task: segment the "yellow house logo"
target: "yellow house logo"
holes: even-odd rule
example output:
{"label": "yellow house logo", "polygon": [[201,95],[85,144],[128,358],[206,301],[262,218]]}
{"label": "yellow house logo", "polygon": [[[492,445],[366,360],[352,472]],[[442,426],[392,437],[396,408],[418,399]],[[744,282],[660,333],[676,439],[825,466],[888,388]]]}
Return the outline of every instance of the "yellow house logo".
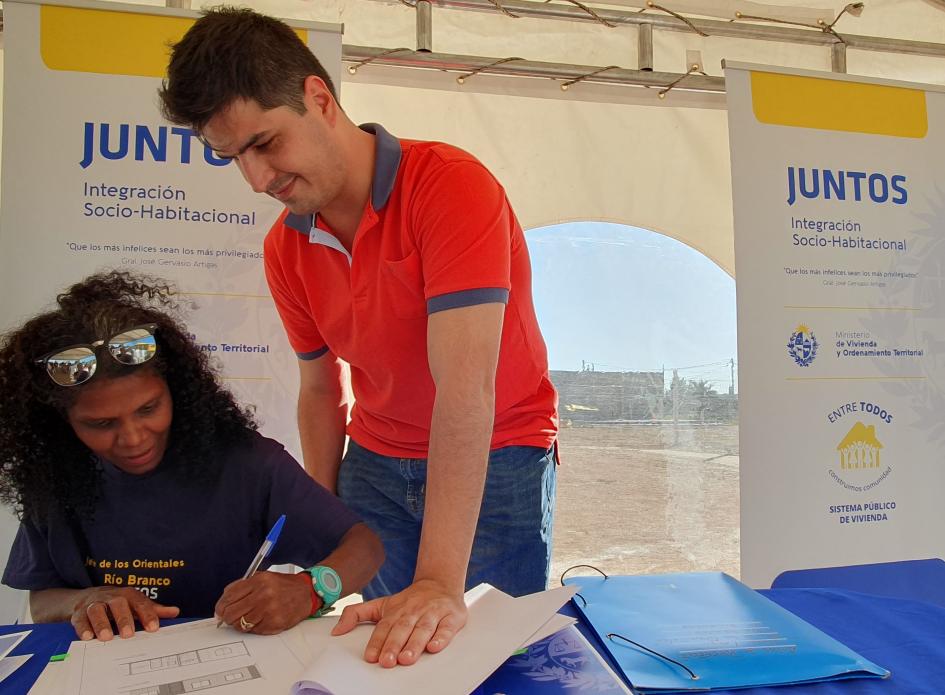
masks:
{"label": "yellow house logo", "polygon": [[[833,460],[829,465],[828,474],[832,480],[846,490],[853,493],[870,493],[885,481],[893,471],[890,461],[897,460],[897,439],[888,425],[892,425],[894,418],[892,412],[880,404],[866,400],[850,399],[826,414],[827,423],[839,426],[834,436],[839,436],[839,432],[847,431],[828,457]],[[887,504],[869,500],[862,503],[862,509],[848,509],[849,504],[835,505],[830,508],[845,511],[865,511],[874,509],[876,504]],[[862,519],[846,516],[841,519],[841,523],[856,523]],[[877,429],[883,437],[885,444],[877,438]],[[831,449],[827,439],[825,454]],[[863,424],[875,420],[876,424]]]}
{"label": "yellow house logo", "polygon": [[880,467],[880,452],[883,447],[882,443],[876,438],[875,426],[871,425],[867,426],[858,421],[849,431],[836,448],[839,454],[839,464],[841,470],[871,469]]}

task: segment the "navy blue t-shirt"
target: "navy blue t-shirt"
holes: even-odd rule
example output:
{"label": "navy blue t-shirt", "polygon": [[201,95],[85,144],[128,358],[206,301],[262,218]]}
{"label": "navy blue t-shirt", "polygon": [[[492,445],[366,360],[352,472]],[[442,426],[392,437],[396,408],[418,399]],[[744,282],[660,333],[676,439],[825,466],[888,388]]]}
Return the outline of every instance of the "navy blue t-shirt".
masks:
{"label": "navy blue t-shirt", "polygon": [[312,480],[279,443],[255,433],[249,446],[223,453],[218,478],[214,482],[188,483],[185,460],[165,460],[151,473],[131,476],[104,461],[100,493],[93,519],[70,522],[61,511],[52,512],[43,523],[21,522],[1,582],[16,589],[80,588],[104,585],[134,587],[159,603],[180,607],[182,617],[209,617],[225,586],[243,575],[278,516],[287,515],[283,531],[266,565],[290,563],[306,567],[316,564],[333,551],[344,534],[361,519],[333,495]]}

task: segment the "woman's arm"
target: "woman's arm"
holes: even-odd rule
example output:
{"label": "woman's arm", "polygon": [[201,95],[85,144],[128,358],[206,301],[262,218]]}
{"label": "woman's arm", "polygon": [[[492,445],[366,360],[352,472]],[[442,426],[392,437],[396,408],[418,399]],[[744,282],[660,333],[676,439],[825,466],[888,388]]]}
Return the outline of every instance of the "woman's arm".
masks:
{"label": "woman's arm", "polygon": [[[275,634],[291,627],[313,614],[320,606],[320,599],[314,598],[310,576],[305,572],[293,575],[273,572],[261,572],[248,579],[236,581],[227,586],[215,609],[216,618],[245,631],[260,634]],[[384,560],[383,546],[378,536],[362,522],[351,527],[342,538],[335,550],[317,564],[333,568],[341,577],[344,596],[360,589],[374,576]]]}
{"label": "woman's arm", "polygon": [[384,549],[379,537],[365,523],[358,523],[344,535],[337,549],[317,564],[328,566],[338,573],[342,581],[342,596],[358,591],[371,580],[383,564],[385,557]]}

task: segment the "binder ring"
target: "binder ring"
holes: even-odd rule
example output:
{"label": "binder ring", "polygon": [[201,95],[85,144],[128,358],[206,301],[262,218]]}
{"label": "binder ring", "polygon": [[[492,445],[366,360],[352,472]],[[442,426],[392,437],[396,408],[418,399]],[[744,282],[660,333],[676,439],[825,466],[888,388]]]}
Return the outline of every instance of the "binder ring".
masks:
{"label": "binder ring", "polygon": [[562,574],[559,581],[563,587],[564,583],[564,579],[568,572],[575,569],[583,567],[589,568],[594,570],[602,575],[606,579],[610,578],[607,574],[598,568],[594,566],[586,564],[580,564],[568,568],[562,572]]}
{"label": "binder ring", "polygon": [[622,640],[631,644],[659,658],[672,663],[684,669],[689,675],[692,680],[698,680],[698,676],[689,668],[684,664],[672,658],[655,651],[643,645],[617,633],[608,633],[606,637],[612,641],[616,638]]}

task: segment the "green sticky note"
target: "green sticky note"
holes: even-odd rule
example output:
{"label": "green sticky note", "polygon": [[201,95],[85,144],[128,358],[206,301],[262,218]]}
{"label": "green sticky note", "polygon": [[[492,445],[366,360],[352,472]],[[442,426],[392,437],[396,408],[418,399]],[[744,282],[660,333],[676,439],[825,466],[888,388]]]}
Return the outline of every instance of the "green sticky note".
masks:
{"label": "green sticky note", "polygon": [[68,656],[67,652],[66,653],[58,654],[50,656],[50,662],[58,662],[65,661]]}

